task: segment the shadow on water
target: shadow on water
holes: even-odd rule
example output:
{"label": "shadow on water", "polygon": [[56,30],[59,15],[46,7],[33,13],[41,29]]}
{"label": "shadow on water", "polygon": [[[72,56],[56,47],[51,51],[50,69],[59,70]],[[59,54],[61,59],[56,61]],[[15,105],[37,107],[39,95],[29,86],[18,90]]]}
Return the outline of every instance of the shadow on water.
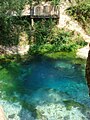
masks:
{"label": "shadow on water", "polygon": [[[21,108],[18,114],[18,115],[20,118],[20,120],[34,120],[33,115],[35,118],[39,117],[37,118],[41,117],[43,120],[43,116],[41,114],[42,110],[44,113],[44,109],[48,109],[47,105],[52,105],[56,104],[57,106],[60,105],[63,107],[66,105],[67,108],[71,109],[70,105],[71,106],[73,106],[75,105],[80,107],[81,106],[76,103],[79,102],[78,104],[82,104],[81,103],[85,104],[85,100],[88,100],[87,94],[88,96],[88,91],[85,80],[84,75],[84,69],[83,71],[84,66],[79,63],[74,63],[70,60],[59,59],[55,60],[46,58],[41,58],[37,57],[37,58],[29,62],[30,61],[20,64],[22,63],[18,63],[12,62],[6,64],[2,64],[0,67],[0,82],[1,99],[6,100],[13,103],[18,102],[19,102],[22,107]],[[11,114],[13,115],[9,115],[10,118],[14,117],[15,115]],[[69,102],[71,104],[68,106]],[[57,109],[57,108],[58,107],[54,108]],[[40,109],[42,108],[43,110]]]}

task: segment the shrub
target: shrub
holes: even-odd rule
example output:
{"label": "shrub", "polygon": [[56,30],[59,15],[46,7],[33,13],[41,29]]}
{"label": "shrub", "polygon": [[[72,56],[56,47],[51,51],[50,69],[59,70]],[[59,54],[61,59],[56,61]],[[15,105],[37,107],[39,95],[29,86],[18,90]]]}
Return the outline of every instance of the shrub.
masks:
{"label": "shrub", "polygon": [[67,52],[75,51],[79,48],[85,46],[83,45],[87,45],[86,44],[83,39],[80,35],[74,33],[74,31],[70,31],[62,29],[60,29],[55,26],[55,22],[51,22],[53,21],[51,19],[46,21],[44,20],[40,21],[42,22],[37,22],[34,27],[34,38],[33,43],[31,43],[30,49],[30,53],[39,53],[54,52],[62,51]]}
{"label": "shrub", "polygon": [[90,34],[90,3],[79,3],[81,4],[76,4],[78,5],[70,7],[66,10],[67,12],[67,14],[71,15],[69,16],[73,16],[73,18],[79,22],[87,33]]}

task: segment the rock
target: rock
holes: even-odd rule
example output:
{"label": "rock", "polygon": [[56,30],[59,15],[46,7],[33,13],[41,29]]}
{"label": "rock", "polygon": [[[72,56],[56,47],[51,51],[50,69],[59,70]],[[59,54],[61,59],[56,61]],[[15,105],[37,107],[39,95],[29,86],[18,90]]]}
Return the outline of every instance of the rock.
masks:
{"label": "rock", "polygon": [[77,54],[76,52],[77,57],[84,59],[87,59],[88,55],[89,48],[88,45],[82,48],[78,49]]}
{"label": "rock", "polygon": [[6,120],[6,118],[2,107],[0,105],[0,120]]}
{"label": "rock", "polygon": [[[48,104],[38,105],[36,108],[36,110],[38,114],[37,115],[39,119],[40,120],[88,120],[84,114],[84,111],[83,114],[81,108],[76,107],[72,106],[70,110],[67,110],[64,104],[58,103],[57,104],[51,103],[52,104]],[[89,113],[86,114],[89,114],[90,115]]]}
{"label": "rock", "polygon": [[71,110],[73,106],[75,108],[80,108],[82,110],[86,110],[85,106],[86,107],[85,105],[84,107],[84,105],[77,102],[73,100],[67,100],[63,101],[65,105],[67,110]]}
{"label": "rock", "polygon": [[8,118],[12,118],[12,120],[15,116],[15,114],[11,114],[13,115],[9,115]]}

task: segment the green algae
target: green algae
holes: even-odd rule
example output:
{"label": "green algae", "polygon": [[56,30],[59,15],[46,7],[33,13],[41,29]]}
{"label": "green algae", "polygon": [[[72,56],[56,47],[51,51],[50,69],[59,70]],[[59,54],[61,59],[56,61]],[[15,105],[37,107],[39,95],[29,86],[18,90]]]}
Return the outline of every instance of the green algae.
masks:
{"label": "green algae", "polygon": [[86,60],[81,58],[79,58],[76,56],[76,52],[51,52],[53,53],[48,53],[44,54],[44,56],[55,60],[59,59],[68,60],[69,61],[73,64],[80,64],[85,65],[86,64]]}
{"label": "green algae", "polygon": [[63,59],[76,58],[76,56],[75,52],[51,52],[53,53],[49,53],[43,54],[46,56],[53,59],[58,59],[58,58],[62,59],[63,57]]}
{"label": "green algae", "polygon": [[64,101],[63,101],[65,105],[67,110],[71,110],[72,107],[76,107],[81,109],[84,110],[87,108],[86,106],[82,104],[72,100],[66,100]]}

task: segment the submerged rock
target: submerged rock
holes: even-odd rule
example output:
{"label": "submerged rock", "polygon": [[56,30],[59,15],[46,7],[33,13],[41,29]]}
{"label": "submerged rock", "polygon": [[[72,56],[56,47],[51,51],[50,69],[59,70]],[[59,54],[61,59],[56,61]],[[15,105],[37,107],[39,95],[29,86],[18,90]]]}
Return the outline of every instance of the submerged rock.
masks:
{"label": "submerged rock", "polygon": [[37,106],[36,108],[38,115],[37,113],[37,118],[38,116],[39,120],[90,120],[87,118],[88,117],[83,114],[85,113],[82,113],[80,109],[77,107],[73,107],[69,110],[67,110],[65,106],[61,104],[57,103],[59,104],[55,104],[51,103],[53,104],[46,104],[48,105],[45,104],[41,106]]}
{"label": "submerged rock", "polygon": [[[86,106],[84,106],[84,105],[74,101],[67,93],[61,92],[54,89],[44,89],[46,90],[41,89],[37,91],[31,96],[23,96],[25,101],[23,104],[18,102],[16,103],[8,102],[4,100],[0,100],[0,103],[3,107],[5,111],[6,115],[8,119],[9,120],[89,120],[90,113],[90,109]],[[32,104],[32,105],[29,104],[33,103]]]}
{"label": "submerged rock", "polygon": [[[16,103],[8,102],[4,100],[0,100],[0,103],[3,107],[6,114],[6,116],[7,120],[35,120],[33,116],[32,115],[31,111],[28,110],[23,108],[20,104],[21,103]],[[1,120],[1,117],[0,119]],[[2,118],[2,120],[3,120],[3,119]]]}
{"label": "submerged rock", "polygon": [[15,114],[11,114],[13,115],[8,115],[8,119],[9,118],[13,119],[15,116]]}
{"label": "submerged rock", "polygon": [[79,108],[83,111],[89,108],[84,105],[80,103],[76,102],[72,100],[66,100],[64,101],[63,101],[65,105],[67,110],[71,110],[73,108],[71,107]]}

